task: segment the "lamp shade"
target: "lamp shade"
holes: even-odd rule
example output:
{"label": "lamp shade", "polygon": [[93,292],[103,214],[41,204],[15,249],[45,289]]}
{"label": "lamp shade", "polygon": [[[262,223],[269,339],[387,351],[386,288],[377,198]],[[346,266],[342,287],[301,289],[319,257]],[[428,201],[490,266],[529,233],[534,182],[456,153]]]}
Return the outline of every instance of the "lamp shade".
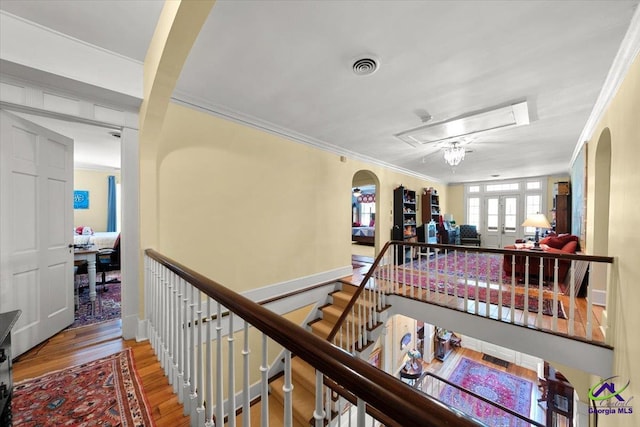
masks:
{"label": "lamp shade", "polygon": [[539,214],[534,214],[528,217],[521,225],[525,227],[548,228],[552,228],[549,222],[544,214],[538,213]]}

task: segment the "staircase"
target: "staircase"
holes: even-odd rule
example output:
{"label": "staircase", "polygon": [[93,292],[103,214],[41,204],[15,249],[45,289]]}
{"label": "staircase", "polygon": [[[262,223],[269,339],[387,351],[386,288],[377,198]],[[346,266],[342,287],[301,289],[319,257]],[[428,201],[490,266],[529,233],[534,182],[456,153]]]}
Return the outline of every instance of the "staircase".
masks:
{"label": "staircase", "polygon": [[[294,426],[305,426],[314,425],[313,415],[315,408],[315,386],[316,376],[315,369],[297,357],[292,357],[291,363],[293,388],[292,395],[292,401]],[[311,329],[312,333],[322,338],[326,339],[342,314],[358,288],[346,282],[340,282],[341,289],[335,291],[330,294],[331,303],[320,308],[321,318],[311,321],[308,325]],[[361,296],[342,326],[333,342],[342,343],[342,347],[353,353],[366,351],[374,342],[372,339],[374,330],[378,329],[383,323],[375,325],[365,333],[362,339],[358,339],[360,334],[354,334],[354,313],[368,313],[368,310],[358,311],[362,308],[371,307],[371,302]],[[284,408],[284,376],[280,376],[270,383],[270,395],[280,406]],[[345,345],[348,336],[349,345]],[[351,338],[356,335],[355,339]]]}

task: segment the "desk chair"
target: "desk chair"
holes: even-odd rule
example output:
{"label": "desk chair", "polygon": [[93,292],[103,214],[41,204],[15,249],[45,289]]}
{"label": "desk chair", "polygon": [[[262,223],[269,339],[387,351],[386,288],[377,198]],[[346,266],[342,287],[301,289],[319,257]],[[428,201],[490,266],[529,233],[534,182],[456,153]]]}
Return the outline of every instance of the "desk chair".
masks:
{"label": "desk chair", "polygon": [[120,262],[120,236],[119,234],[114,243],[113,248],[100,249],[96,255],[96,272],[101,275],[102,282],[96,283],[96,289],[101,285],[103,292],[107,290],[106,283],[118,283],[121,281],[116,278],[106,281],[106,273],[110,271],[118,271],[121,269]]}

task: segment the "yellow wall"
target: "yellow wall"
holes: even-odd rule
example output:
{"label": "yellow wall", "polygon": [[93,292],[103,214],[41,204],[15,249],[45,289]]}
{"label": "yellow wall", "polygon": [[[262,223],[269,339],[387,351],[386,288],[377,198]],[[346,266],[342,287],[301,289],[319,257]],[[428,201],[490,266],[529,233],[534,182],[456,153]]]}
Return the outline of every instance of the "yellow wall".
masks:
{"label": "yellow wall", "polygon": [[[637,211],[640,204],[640,169],[637,162],[640,156],[640,56],[636,58],[625,79],[588,142],[587,185],[587,241],[591,240],[596,232],[593,222],[596,207],[593,203],[594,197],[594,183],[595,157],[600,136],[607,128],[611,135],[611,161],[608,240],[609,255],[616,258],[616,266],[607,290],[607,309],[609,321],[613,323],[613,331],[609,331],[615,351],[614,372],[620,383],[630,380],[630,386],[622,397],[640,396],[640,370],[637,365],[640,358],[640,343],[638,332],[640,328],[640,289],[637,282],[640,277],[640,247],[637,241],[638,218]],[[633,415],[599,416],[599,426],[623,427],[640,426],[640,408],[635,406]],[[596,384],[598,379],[594,378],[592,385]]]}
{"label": "yellow wall", "polygon": [[107,231],[107,209],[108,187],[108,176],[112,175],[116,176],[116,182],[120,182],[120,171],[102,171],[82,170],[76,169],[74,172],[74,190],[85,190],[89,191],[89,209],[74,209],[74,227],[83,226],[88,226],[92,227],[94,231]]}
{"label": "yellow wall", "polygon": [[340,156],[174,104],[170,104],[165,117],[158,150],[158,250],[238,292],[349,266],[351,262],[351,179],[358,170],[367,169],[379,178],[377,221],[380,227],[379,237],[383,243],[389,240],[392,218],[393,189],[401,184],[417,191],[433,184],[446,200],[445,187],[353,160],[341,161]]}
{"label": "yellow wall", "polygon": [[464,184],[455,184],[447,187],[447,191],[449,195],[449,201],[445,213],[451,213],[457,225],[464,224],[466,223],[466,214],[464,194]]}

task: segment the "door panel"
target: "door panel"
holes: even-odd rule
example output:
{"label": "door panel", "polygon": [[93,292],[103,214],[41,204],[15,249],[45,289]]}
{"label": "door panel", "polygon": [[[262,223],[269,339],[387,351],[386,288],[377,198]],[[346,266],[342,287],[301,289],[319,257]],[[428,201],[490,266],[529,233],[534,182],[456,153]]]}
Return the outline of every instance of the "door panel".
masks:
{"label": "door panel", "polygon": [[501,248],[505,246],[514,244],[517,237],[518,227],[522,220],[519,208],[520,198],[517,194],[510,196],[491,196],[485,197],[485,228],[483,231],[483,242],[486,247]]}
{"label": "door panel", "polygon": [[73,141],[2,110],[0,132],[0,229],[0,261],[2,268],[0,286],[0,312],[21,309],[22,313],[12,334],[13,354],[18,355],[55,334],[73,322],[74,315],[73,294],[73,252],[69,246],[72,242],[73,213],[72,206],[73,176]]}

